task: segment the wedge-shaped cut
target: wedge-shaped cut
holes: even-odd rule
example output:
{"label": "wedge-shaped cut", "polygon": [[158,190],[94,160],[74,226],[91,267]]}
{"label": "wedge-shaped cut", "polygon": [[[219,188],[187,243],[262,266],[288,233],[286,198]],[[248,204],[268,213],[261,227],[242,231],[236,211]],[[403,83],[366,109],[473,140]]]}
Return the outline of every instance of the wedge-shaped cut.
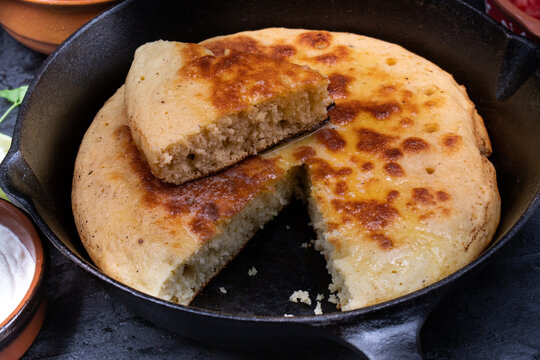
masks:
{"label": "wedge-shaped cut", "polygon": [[216,57],[200,45],[174,42],[158,41],[141,46],[136,52],[134,61],[127,77],[125,102],[131,131],[136,144],[143,153],[154,175],[170,183],[180,184],[222,170],[283,140],[320,127],[327,118],[327,108],[332,102],[327,89],[329,80],[315,70],[266,55],[249,53],[233,50]]}
{"label": "wedge-shaped cut", "polygon": [[[98,267],[118,280],[135,288],[181,304],[188,304],[201,288],[239,252],[260,227],[270,220],[289,202],[296,184],[298,169],[283,170],[276,160],[252,158],[218,174],[177,186],[165,183],[153,176],[133,141],[127,124],[123,101],[124,87],[102,109],[89,129],[79,151],[75,174],[72,202],[75,218],[83,243]],[[98,207],[88,205],[96,200],[100,203]]]}

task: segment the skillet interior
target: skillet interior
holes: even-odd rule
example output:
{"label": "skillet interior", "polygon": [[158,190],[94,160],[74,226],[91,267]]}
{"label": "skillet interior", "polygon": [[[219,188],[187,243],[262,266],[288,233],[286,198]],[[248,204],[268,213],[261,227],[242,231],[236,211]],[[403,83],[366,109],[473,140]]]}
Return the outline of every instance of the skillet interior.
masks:
{"label": "skillet interior", "polygon": [[[142,43],[160,38],[196,42],[212,36],[271,26],[319,28],[335,31],[350,31],[397,43],[437,64],[454,75],[458,82],[466,85],[470,96],[484,118],[493,143],[494,155],[491,159],[497,168],[503,207],[501,222],[494,243],[508,240],[513,225],[524,220],[522,215],[537,195],[540,176],[540,165],[538,161],[540,129],[540,78],[537,70],[509,100],[497,101],[496,94],[499,72],[507,49],[514,48],[514,44],[503,30],[469,10],[465,5],[449,1],[394,2],[390,5],[373,0],[363,2],[253,1],[229,3],[181,4],[175,1],[150,2],[128,1],[93,22],[73,37],[46,61],[42,73],[32,86],[32,92],[20,113],[13,147],[10,152],[12,161],[17,159],[16,148],[20,145],[20,151],[34,174],[24,168],[12,169],[8,175],[10,183],[34,200],[36,211],[32,214],[54,243],[81,265],[88,259],[80,243],[74,226],[69,198],[73,166],[77,150],[85,130],[102,104],[124,80],[134,49]],[[292,312],[310,314],[312,310],[296,306],[290,311],[287,299],[289,289],[298,287],[324,290],[329,279],[324,269],[323,260],[314,253],[306,257],[299,244],[312,238],[313,234],[308,226],[295,227],[294,235],[286,234],[285,225],[306,224],[305,213],[296,210],[294,205],[257,237],[253,243],[194,304],[204,308],[232,313],[277,314]],[[275,259],[282,261],[284,266],[275,265],[266,279],[259,277],[254,287],[246,287],[245,283],[233,281],[240,275],[245,278],[247,264],[255,257],[251,263],[262,270],[265,260],[271,269]],[[530,52],[525,46],[514,51],[516,61],[531,69],[538,68]],[[144,301],[134,301],[128,293],[116,287],[115,291],[141,313],[146,311]],[[212,287],[225,286],[231,296],[224,297]],[[7,183],[6,192],[17,197],[17,189]],[[299,267],[291,269],[300,276],[290,277],[290,263]],[[267,244],[282,239],[282,247]],[[311,266],[320,268],[316,275],[309,272]],[[20,199],[32,213],[32,205]],[[268,255],[261,255],[265,251],[274,251]]]}

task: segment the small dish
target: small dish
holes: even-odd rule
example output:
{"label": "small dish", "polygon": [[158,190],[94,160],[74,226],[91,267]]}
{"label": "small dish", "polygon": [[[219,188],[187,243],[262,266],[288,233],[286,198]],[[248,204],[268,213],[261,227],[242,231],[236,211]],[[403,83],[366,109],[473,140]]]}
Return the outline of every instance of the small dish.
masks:
{"label": "small dish", "polygon": [[523,11],[515,5],[509,0],[485,0],[486,13],[491,17],[513,32],[535,41],[540,42],[540,19],[537,19]]}
{"label": "small dish", "polygon": [[81,26],[120,0],[0,0],[0,23],[6,31],[18,41],[34,50],[46,54],[52,53],[60,43]]}
{"label": "small dish", "polygon": [[30,285],[24,297],[20,303],[4,321],[0,323],[0,358],[5,360],[18,359],[27,351],[37,336],[45,318],[46,301],[45,296],[45,268],[46,264],[43,248],[39,237],[33,225],[21,211],[6,201],[0,199],[0,224],[11,230],[28,250],[35,260],[35,271]]}

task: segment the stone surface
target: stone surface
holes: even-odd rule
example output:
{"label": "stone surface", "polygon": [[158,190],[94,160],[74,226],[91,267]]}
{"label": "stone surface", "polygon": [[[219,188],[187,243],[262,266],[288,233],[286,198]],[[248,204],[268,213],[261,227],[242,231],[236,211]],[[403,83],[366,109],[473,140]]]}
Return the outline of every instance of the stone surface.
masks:
{"label": "stone surface", "polygon": [[[540,359],[540,222],[540,210],[535,215],[515,238],[500,251],[474,278],[454,290],[441,302],[428,319],[421,333],[421,345],[427,359]],[[50,254],[50,267],[48,275],[48,310],[44,326],[36,341],[27,353],[25,359],[161,359],[272,359],[276,356],[231,351],[194,342],[160,329],[137,316],[109,295],[97,281],[86,275],[45,242]],[[0,89],[16,87],[30,82],[45,57],[25,48],[0,29]],[[310,359],[339,358],[344,359],[355,358],[348,350],[329,345],[328,352],[308,355]],[[0,132],[11,134],[16,116],[15,110],[0,127]],[[8,103],[0,98],[0,114],[8,108]],[[279,358],[299,358],[293,356]]]}

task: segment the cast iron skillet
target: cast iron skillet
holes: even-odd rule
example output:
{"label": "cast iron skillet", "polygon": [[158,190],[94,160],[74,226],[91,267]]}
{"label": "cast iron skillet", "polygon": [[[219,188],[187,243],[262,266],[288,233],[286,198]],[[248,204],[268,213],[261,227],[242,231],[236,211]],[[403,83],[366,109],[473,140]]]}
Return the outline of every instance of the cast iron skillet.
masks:
{"label": "cast iron skillet", "polygon": [[[212,1],[194,2],[133,0],[124,2],[88,24],[48,58],[34,82],[19,114],[12,147],[0,168],[0,184],[10,198],[26,209],[54,246],[81,268],[102,281],[105,286],[138,314],[160,326],[190,338],[217,345],[247,349],[288,351],[304,348],[313,349],[328,340],[339,342],[373,359],[421,357],[417,337],[422,324],[430,311],[451,285],[471,274],[513,236],[539,204],[540,155],[540,77],[538,69],[539,49],[531,43],[510,33],[467,5],[451,0],[351,1],[268,1],[252,0],[229,2]],[[492,245],[474,262],[450,276],[426,288],[389,302],[353,311],[328,313],[321,316],[282,317],[286,309],[291,277],[310,281],[307,286],[323,288],[329,283],[326,275],[311,277],[300,271],[294,277],[275,266],[273,276],[259,278],[257,291],[242,292],[248,285],[248,280],[228,280],[230,298],[206,291],[189,307],[175,305],[141,293],[119,283],[105,275],[92,265],[81,246],[71,214],[70,193],[73,165],[79,144],[95,113],[123,82],[136,47],[146,42],[162,38],[196,43],[208,37],[271,26],[320,29],[358,33],[397,43],[431,60],[454,75],[458,82],[464,84],[485,120],[495,151],[491,159],[496,166],[502,201],[502,219]],[[306,222],[297,211],[289,211],[290,218],[279,217],[262,235],[265,244],[279,237],[282,225]],[[276,258],[284,264],[302,263],[303,254],[276,250]],[[309,240],[309,226],[299,232],[295,236]],[[309,315],[310,309],[297,314]],[[245,297],[256,301],[241,301]]]}

